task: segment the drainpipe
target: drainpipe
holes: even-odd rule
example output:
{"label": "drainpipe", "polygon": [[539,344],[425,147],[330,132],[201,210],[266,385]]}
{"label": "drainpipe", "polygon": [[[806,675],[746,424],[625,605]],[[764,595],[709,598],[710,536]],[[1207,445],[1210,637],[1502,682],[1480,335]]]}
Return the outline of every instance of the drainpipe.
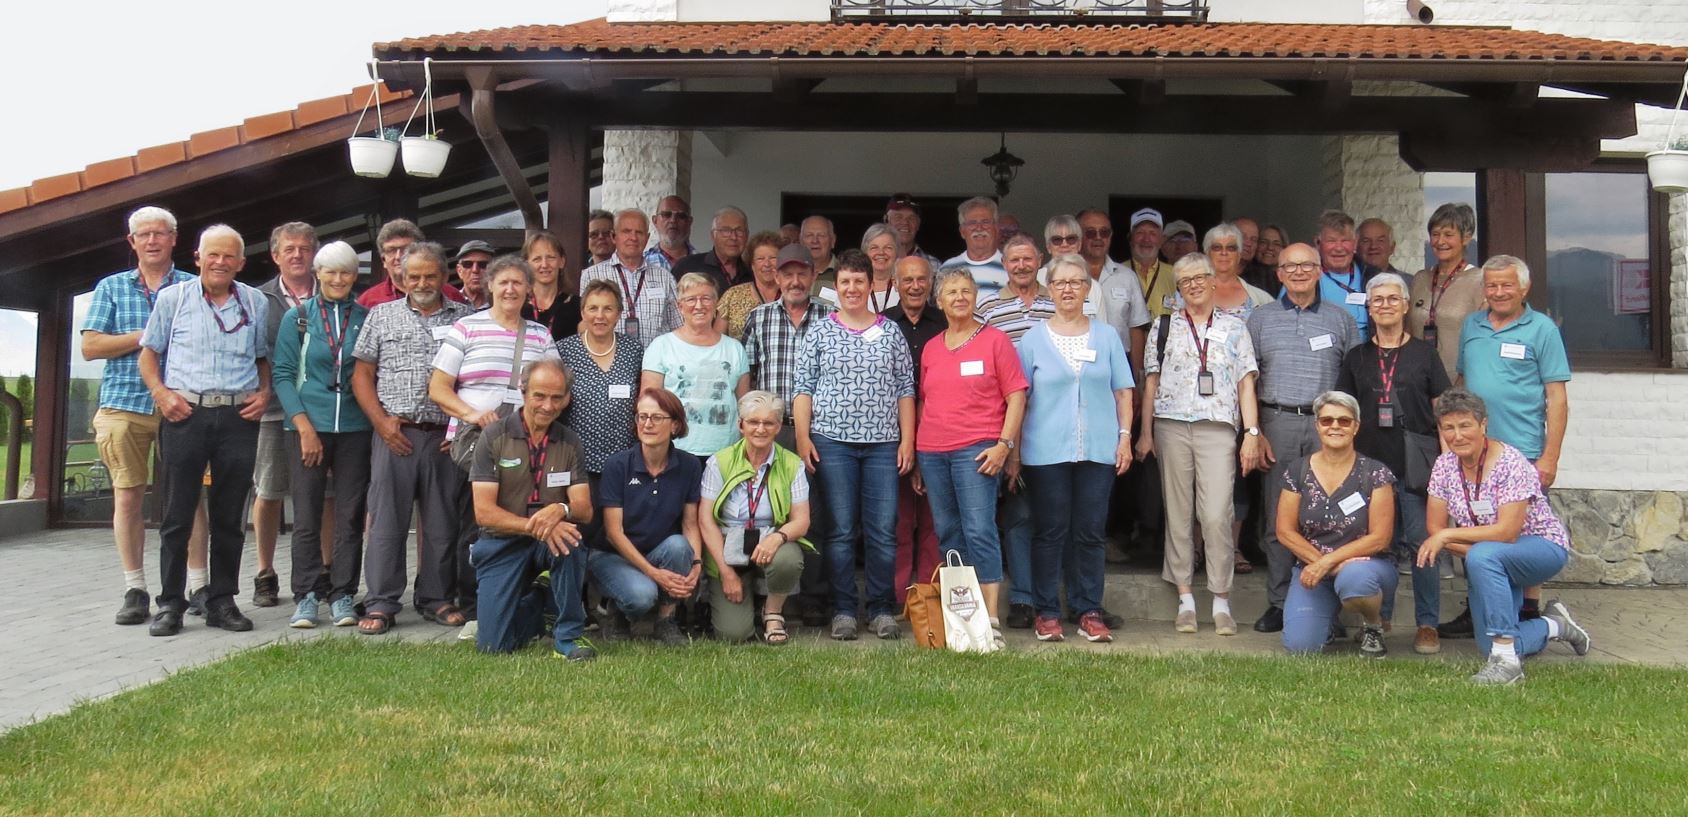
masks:
{"label": "drainpipe", "polygon": [[465,77],[472,88],[471,115],[478,135],[521,212],[527,230],[539,230],[544,228],[544,217],[537,198],[522,172],[520,166],[497,124],[495,114],[496,76],[489,67],[473,67],[468,70]]}

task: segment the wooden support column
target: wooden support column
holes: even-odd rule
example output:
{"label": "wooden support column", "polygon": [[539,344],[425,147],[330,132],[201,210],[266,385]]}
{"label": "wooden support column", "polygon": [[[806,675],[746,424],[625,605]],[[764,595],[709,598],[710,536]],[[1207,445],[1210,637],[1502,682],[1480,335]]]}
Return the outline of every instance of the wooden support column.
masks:
{"label": "wooden support column", "polygon": [[1522,258],[1531,270],[1532,284],[1528,300],[1533,307],[1545,311],[1548,291],[1545,270],[1545,182],[1542,174],[1510,169],[1483,169],[1476,174],[1478,206],[1480,255],[1485,260],[1501,253]]}
{"label": "wooden support column", "polygon": [[589,211],[590,171],[590,130],[581,118],[554,117],[546,125],[549,141],[549,159],[547,183],[547,225],[563,242],[570,263],[576,271],[584,268],[589,257],[586,246],[587,216]]}
{"label": "wooden support column", "polygon": [[37,498],[44,497],[48,500],[48,522],[52,524],[62,521],[63,482],[62,478],[65,449],[63,434],[63,418],[69,390],[69,328],[73,307],[71,293],[60,291],[53,300],[53,308],[41,311],[37,317],[38,330],[35,375],[35,401],[33,425],[31,473],[35,482]]}

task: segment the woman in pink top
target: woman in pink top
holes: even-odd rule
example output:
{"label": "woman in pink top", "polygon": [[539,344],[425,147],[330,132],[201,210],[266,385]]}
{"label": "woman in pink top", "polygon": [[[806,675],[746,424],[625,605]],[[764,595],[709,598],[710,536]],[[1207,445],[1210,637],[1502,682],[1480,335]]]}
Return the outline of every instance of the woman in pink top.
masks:
{"label": "woman in pink top", "polygon": [[938,301],[949,324],[941,337],[926,345],[922,355],[916,447],[920,478],[916,489],[928,497],[942,551],[957,550],[976,571],[996,641],[1002,643],[997,610],[1003,564],[995,521],[998,478],[1018,479],[1016,473],[1008,473],[1009,455],[1018,441],[1028,386],[1016,349],[1004,331],[980,323],[975,316],[976,284],[966,268],[944,271],[938,283]]}

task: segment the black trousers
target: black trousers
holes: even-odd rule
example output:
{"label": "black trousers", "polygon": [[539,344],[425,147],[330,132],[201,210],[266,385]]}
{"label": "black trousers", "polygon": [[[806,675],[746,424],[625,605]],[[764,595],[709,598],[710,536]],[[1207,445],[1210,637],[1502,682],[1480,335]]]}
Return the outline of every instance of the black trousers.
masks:
{"label": "black trousers", "polygon": [[208,466],[212,480],[207,493],[209,524],[209,583],[207,589],[207,606],[231,603],[238,589],[238,577],[244,544],[243,515],[253,476],[259,423],[240,418],[238,406],[210,408],[200,406],[181,422],[163,421],[160,433],[162,466],[168,486],[161,530],[161,589],[157,599],[160,608],[170,608],[182,613],[186,607],[187,550],[200,492],[196,490]]}
{"label": "black trousers", "polygon": [[[312,592],[317,592],[321,601],[331,602],[357,593],[363,553],[366,502],[371,466],[371,431],[319,433],[323,451],[320,463],[309,467],[302,465],[299,434],[295,431],[284,432],[290,475],[290,485],[296,520],[291,539],[291,589],[296,603]],[[331,479],[335,493],[335,539],[332,550],[332,575],[324,577],[321,550],[321,520],[326,489]]]}

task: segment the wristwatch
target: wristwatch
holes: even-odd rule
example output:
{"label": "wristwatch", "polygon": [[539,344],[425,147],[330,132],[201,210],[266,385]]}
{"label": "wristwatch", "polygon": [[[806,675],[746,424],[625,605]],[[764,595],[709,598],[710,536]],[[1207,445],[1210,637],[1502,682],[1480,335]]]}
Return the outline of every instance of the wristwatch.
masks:
{"label": "wristwatch", "polygon": [[999,438],[998,442],[1004,445],[1010,451],[1014,450],[1015,446],[1015,442],[1006,438]]}
{"label": "wristwatch", "polygon": [[1245,429],[1245,433],[1254,437],[1259,437],[1261,433],[1259,426],[1250,426]]}

